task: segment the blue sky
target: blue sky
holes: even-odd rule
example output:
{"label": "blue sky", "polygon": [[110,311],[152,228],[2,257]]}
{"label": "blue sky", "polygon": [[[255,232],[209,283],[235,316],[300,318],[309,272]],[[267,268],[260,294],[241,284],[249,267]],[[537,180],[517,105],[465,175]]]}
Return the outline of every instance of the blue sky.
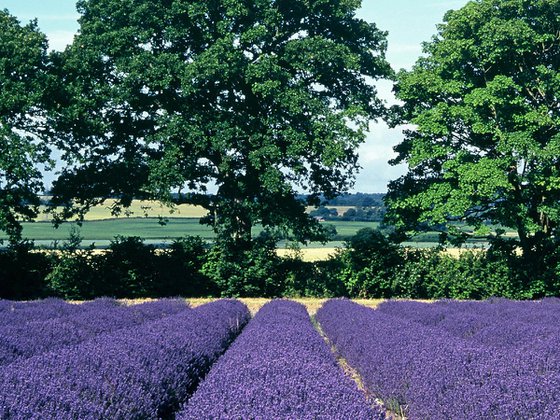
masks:
{"label": "blue sky", "polygon": [[[370,22],[375,22],[380,29],[389,32],[387,58],[395,69],[410,68],[421,53],[421,42],[430,40],[436,32],[436,25],[442,21],[443,16],[447,10],[460,8],[466,4],[468,0],[362,0],[362,7],[358,12],[358,16]],[[396,178],[405,172],[405,167],[392,167],[386,162],[393,157],[393,148],[402,138],[401,128],[390,129],[383,123],[372,122],[366,142],[359,148],[361,171],[357,176],[354,191],[369,192],[385,192],[388,181]],[[0,0],[0,9],[7,9],[24,23],[36,17],[40,28],[48,36],[51,49],[63,49],[72,39],[78,28],[77,20],[79,16],[75,9],[75,0]],[[390,102],[394,100],[391,93],[391,83],[383,82],[378,84],[379,95]]]}

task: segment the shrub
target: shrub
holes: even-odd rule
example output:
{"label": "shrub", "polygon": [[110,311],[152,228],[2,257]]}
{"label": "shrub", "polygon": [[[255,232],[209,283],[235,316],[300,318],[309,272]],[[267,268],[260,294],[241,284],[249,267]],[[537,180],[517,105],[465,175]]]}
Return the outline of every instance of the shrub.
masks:
{"label": "shrub", "polygon": [[[532,273],[532,282],[520,279],[519,267],[520,259],[512,249],[502,249],[492,248],[487,252],[476,250],[466,250],[457,257],[444,253],[441,248],[427,249],[422,250],[404,248],[385,237],[381,232],[369,228],[360,230],[329,263],[327,278],[339,276],[346,290],[345,294],[338,291],[338,296],[345,295],[352,297],[375,298],[429,298],[482,299],[494,296],[500,296],[512,298],[527,298],[536,297],[540,290],[550,284],[550,280],[534,281],[536,273]],[[549,292],[558,291],[558,286],[549,285]],[[548,279],[555,278],[549,273],[544,275]],[[560,267],[559,263],[551,264],[550,267]]]}
{"label": "shrub", "polygon": [[111,244],[106,253],[95,253],[92,249],[82,250],[64,248],[62,252],[52,258],[52,268],[45,280],[51,294],[69,299],[89,299],[101,296],[111,296],[121,298],[185,296],[203,296],[216,295],[217,291],[208,278],[202,272],[202,267],[206,260],[208,251],[205,243],[198,237],[188,237],[175,241],[168,250],[157,251],[153,246],[145,245],[139,237],[117,237]]}
{"label": "shrub", "polygon": [[393,280],[395,271],[401,268],[403,260],[402,248],[391,242],[380,231],[369,228],[359,230],[347,243],[346,248],[340,251],[337,256],[340,260],[342,268],[340,273],[341,279],[347,290],[349,295],[355,297],[390,297],[394,295],[395,285]]}
{"label": "shrub", "polygon": [[51,270],[44,279],[51,295],[57,296],[67,299],[78,300],[91,299],[103,295],[103,290],[100,290],[102,283],[99,273],[101,258],[93,254],[92,250],[86,250],[82,251],[64,251],[59,255],[52,257],[52,261]]}
{"label": "shrub", "polygon": [[241,296],[252,297],[268,297],[281,296],[284,288],[284,280],[279,276],[281,260],[276,253],[276,238],[265,233],[252,241],[250,249],[233,251],[219,243],[215,244],[210,250],[207,259],[202,268],[202,273],[208,277],[223,297],[237,297]]}
{"label": "shrub", "polygon": [[339,276],[340,270],[340,262],[336,259],[313,262],[303,261],[301,252],[298,251],[282,258],[279,267],[279,276],[284,280],[283,293],[283,297],[328,297],[341,296],[346,294],[346,290]]}
{"label": "shrub", "polygon": [[187,237],[174,241],[169,249],[157,256],[159,276],[154,287],[155,296],[182,296],[191,297],[214,296],[219,293],[215,285],[207,276],[203,274],[202,269],[208,257],[208,245],[198,236],[196,237]]}
{"label": "shrub", "polygon": [[143,243],[142,239],[138,237],[125,237],[117,236],[111,243],[109,247],[109,251],[103,255],[100,273],[104,283],[102,289],[104,295],[109,295],[117,297],[130,297],[134,298],[141,297],[149,297],[154,293],[155,285],[157,282],[157,267],[154,247]]}
{"label": "shrub", "polygon": [[46,296],[48,293],[44,280],[50,268],[50,259],[47,254],[33,251],[33,243],[29,242],[23,242],[15,245],[11,245],[8,249],[0,251],[0,298],[9,299],[33,299]]}

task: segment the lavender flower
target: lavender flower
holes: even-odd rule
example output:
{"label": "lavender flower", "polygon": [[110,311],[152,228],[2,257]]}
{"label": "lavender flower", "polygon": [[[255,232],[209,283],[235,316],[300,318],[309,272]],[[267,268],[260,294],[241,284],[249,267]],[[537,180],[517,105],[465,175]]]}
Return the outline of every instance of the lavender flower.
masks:
{"label": "lavender flower", "polygon": [[26,323],[39,320],[52,319],[79,312],[80,308],[75,305],[68,303],[61,299],[52,298],[47,299],[27,302],[7,301],[3,301],[0,313],[0,326],[7,325],[22,325]]}
{"label": "lavender flower", "polygon": [[296,302],[281,300],[276,300],[264,305],[241,335],[214,367],[184,409],[178,414],[177,419],[277,419],[281,418],[306,419],[328,418],[339,419],[380,419],[385,417],[381,410],[368,404],[364,396],[338,366],[330,349],[314,328],[304,307]]}
{"label": "lavender flower", "polygon": [[[20,358],[30,357],[56,348],[72,344],[76,344],[94,337],[99,334],[137,325],[189,309],[184,300],[165,299],[129,306],[121,306],[116,301],[107,299],[93,301],[83,305],[71,305],[75,308],[55,318],[32,320],[22,324],[0,326],[0,365],[8,364]],[[39,318],[42,312],[53,313],[48,307],[48,303],[36,306],[34,311]]]}
{"label": "lavender flower", "polygon": [[[496,313],[501,313],[503,308],[487,308],[480,311],[480,304],[469,304],[461,310],[469,320],[466,324],[474,334],[461,336],[451,328],[451,321],[446,327],[444,319],[457,319],[455,309],[463,304],[444,303],[434,308],[426,304],[427,323],[421,323],[422,305],[394,302],[375,311],[346,300],[330,300],[318,311],[317,318],[326,334],[338,350],[361,375],[367,388],[389,405],[400,406],[411,419],[519,419],[560,418],[560,356],[557,350],[560,345],[560,335],[552,328],[548,330],[549,335],[533,342],[531,346],[519,345],[519,340],[513,339],[513,345],[508,344],[511,338],[485,343],[480,334],[487,329]],[[500,336],[500,329],[494,329],[493,334]],[[484,311],[491,315],[484,321]],[[445,315],[438,322],[436,314]],[[476,330],[475,325],[487,325]],[[511,332],[503,333],[509,337]],[[477,313],[469,312],[478,309]]]}
{"label": "lavender flower", "polygon": [[222,300],[207,304],[192,310],[180,311],[172,315],[136,326],[98,335],[78,345],[63,347],[44,354],[17,361],[0,368],[0,418],[59,419],[97,419],[104,418],[119,419],[164,417],[169,415],[191,394],[199,380],[239,332],[249,318],[249,310],[239,301]]}

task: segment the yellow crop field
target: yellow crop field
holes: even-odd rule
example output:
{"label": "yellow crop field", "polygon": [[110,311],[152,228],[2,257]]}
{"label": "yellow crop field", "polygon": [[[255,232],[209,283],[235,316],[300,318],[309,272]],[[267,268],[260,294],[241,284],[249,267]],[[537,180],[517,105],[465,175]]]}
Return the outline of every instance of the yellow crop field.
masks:
{"label": "yellow crop field", "polygon": [[[159,201],[149,200],[134,200],[129,208],[124,209],[117,217],[110,212],[115,203],[115,199],[107,199],[104,203],[94,207],[86,214],[84,219],[90,221],[103,220],[115,218],[138,217],[152,217],[199,218],[207,215],[207,210],[200,206],[185,204],[178,205],[171,207],[165,205]],[[37,220],[40,221],[49,221],[51,218],[49,214],[44,213],[45,207],[40,210],[43,210]]]}
{"label": "yellow crop field", "polygon": [[[311,316],[314,316],[317,311],[328,299],[326,298],[288,298],[304,305]],[[256,314],[261,307],[272,299],[266,298],[237,298],[241,301],[248,307],[252,315]],[[354,301],[362,305],[374,308],[378,306],[385,299],[351,299]],[[216,300],[216,298],[187,298],[186,300],[194,307]],[[129,302],[134,303],[131,299]]]}
{"label": "yellow crop field", "polygon": [[[323,261],[328,259],[335,254],[337,248],[333,247],[327,247],[325,248],[304,248],[299,251],[301,257],[303,261],[310,261],[308,262],[317,261]],[[277,250],[277,254],[282,257],[293,255],[293,250],[281,248]]]}

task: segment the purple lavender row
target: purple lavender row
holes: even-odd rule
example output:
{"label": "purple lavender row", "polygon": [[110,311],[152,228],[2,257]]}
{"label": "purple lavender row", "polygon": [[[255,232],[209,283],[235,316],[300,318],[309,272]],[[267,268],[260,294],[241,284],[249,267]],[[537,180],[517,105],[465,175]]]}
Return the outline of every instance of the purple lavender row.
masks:
{"label": "purple lavender row", "polygon": [[108,298],[104,297],[89,301],[79,304],[71,303],[59,298],[48,298],[40,300],[26,301],[22,301],[0,300],[0,326],[7,325],[22,325],[29,322],[40,321],[48,319],[54,319],[67,316],[81,312],[83,309],[119,306],[119,302],[112,298]]}
{"label": "purple lavender row", "polygon": [[537,340],[560,335],[559,319],[555,321],[557,306],[535,302],[523,302],[509,301],[501,299],[496,302],[456,302],[446,301],[433,303],[426,303],[410,301],[388,301],[381,304],[378,309],[384,313],[413,321],[426,326],[439,328],[454,336],[472,340],[478,343],[496,348],[529,347]]}
{"label": "purple lavender row", "polygon": [[329,348],[313,326],[304,306],[292,301],[276,300],[264,305],[241,335],[214,367],[184,409],[178,414],[177,419],[277,419],[281,418],[314,419],[322,418],[345,419],[378,419],[386,418],[380,409],[371,407],[357,387],[342,371]]}
{"label": "purple lavender row", "polygon": [[48,298],[48,299],[25,302],[11,301],[2,300],[0,315],[0,326],[9,325],[22,325],[26,323],[39,320],[52,319],[80,312],[81,310],[78,305],[68,303],[61,299],[55,298]]}
{"label": "purple lavender row", "polygon": [[0,314],[5,311],[7,311],[11,309],[13,307],[13,303],[11,301],[3,299],[0,299]]}
{"label": "purple lavender row", "polygon": [[200,379],[233,339],[250,317],[247,307],[238,301],[222,300],[210,303],[189,311],[183,311],[162,319],[131,328],[100,335],[79,345],[71,346],[16,362],[0,368],[0,419],[111,419],[154,418],[168,417],[192,392]]}
{"label": "purple lavender row", "polygon": [[448,301],[436,302],[437,305],[441,305],[458,312],[486,315],[494,319],[502,319],[505,321],[510,321],[523,322],[531,324],[560,325],[560,299],[556,298],[548,298],[538,301],[516,301],[500,298],[494,298],[486,301]]}
{"label": "purple lavender row", "polygon": [[515,301],[504,299],[492,299],[485,301],[459,301],[445,300],[428,303],[413,301],[387,301],[380,305],[379,309],[386,313],[411,319],[426,325],[435,325],[450,314],[472,314],[491,318],[493,322],[499,321],[510,322],[523,322],[531,324],[558,324],[560,320],[560,304],[556,303],[559,299],[549,299],[541,301]]}
{"label": "purple lavender row", "polygon": [[537,342],[532,348],[500,350],[453,336],[440,329],[427,327],[414,322],[364,307],[347,300],[330,300],[318,311],[317,318],[326,334],[337,349],[360,374],[368,390],[383,400],[386,405],[402,408],[410,419],[515,419],[560,418],[560,357],[557,351],[560,342],[556,336]]}
{"label": "purple lavender row", "polygon": [[165,299],[129,306],[122,306],[112,299],[101,299],[76,306],[81,310],[57,318],[30,322],[13,326],[0,326],[0,366],[13,362],[18,359],[28,357],[61,347],[82,342],[99,334],[117,330],[121,328],[127,328],[170,315],[189,309],[185,301],[177,299]]}

